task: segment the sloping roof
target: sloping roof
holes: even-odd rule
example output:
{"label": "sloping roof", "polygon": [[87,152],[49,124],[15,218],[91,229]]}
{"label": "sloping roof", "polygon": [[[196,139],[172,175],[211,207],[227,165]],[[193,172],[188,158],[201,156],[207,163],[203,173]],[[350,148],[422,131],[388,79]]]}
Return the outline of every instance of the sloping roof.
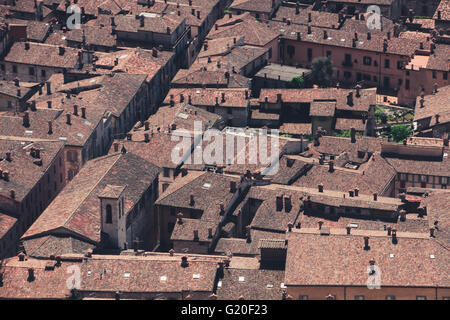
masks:
{"label": "sloping roof", "polygon": [[125,192],[125,212],[129,212],[141,198],[143,194],[158,175],[159,171],[158,167],[131,153],[110,155],[88,161],[67,187],[59,194],[23,236],[23,240],[41,235],[47,235],[62,229],[72,234],[95,243],[100,242],[100,219],[99,200],[98,196],[107,185],[127,185]]}

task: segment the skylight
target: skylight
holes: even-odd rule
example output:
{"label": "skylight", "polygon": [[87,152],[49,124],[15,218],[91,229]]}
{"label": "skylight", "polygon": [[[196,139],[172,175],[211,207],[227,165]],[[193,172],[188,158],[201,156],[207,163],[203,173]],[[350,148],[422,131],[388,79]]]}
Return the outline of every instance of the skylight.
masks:
{"label": "skylight", "polygon": [[161,276],[160,279],[160,281],[164,282],[167,281],[167,276]]}

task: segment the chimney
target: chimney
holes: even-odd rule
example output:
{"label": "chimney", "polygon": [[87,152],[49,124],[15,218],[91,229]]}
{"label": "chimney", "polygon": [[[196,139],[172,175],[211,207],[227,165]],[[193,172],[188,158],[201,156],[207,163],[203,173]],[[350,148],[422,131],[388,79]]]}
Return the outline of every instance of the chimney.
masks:
{"label": "chimney", "polygon": [[353,106],[354,102],[353,104],[353,92],[349,92],[347,96],[347,103],[349,106]]}
{"label": "chimney", "polygon": [[11,162],[12,160],[11,156],[11,152],[6,152],[6,161]]}
{"label": "chimney", "polygon": [[32,268],[28,268],[28,277],[27,281],[30,282],[34,281],[35,279],[34,273],[34,269]]}
{"label": "chimney", "polygon": [[71,125],[71,115],[72,114],[68,113],[66,115],[66,124]]}
{"label": "chimney", "polygon": [[356,48],[356,39],[352,39],[352,47],[355,48]]}
{"label": "chimney", "polygon": [[355,128],[351,128],[351,133],[350,131],[351,139],[351,143],[356,143],[356,132]]}
{"label": "chimney", "polygon": [[349,195],[350,197],[354,197],[354,191],[353,190],[349,190]]}
{"label": "chimney", "polygon": [[389,227],[387,229],[387,235],[390,236],[391,236],[391,233],[392,229],[393,228]]}
{"label": "chimney", "polygon": [[423,96],[420,100],[420,108],[423,108],[424,106],[424,100]]}
{"label": "chimney", "polygon": [[223,104],[226,100],[225,99],[225,94],[223,91],[221,94],[221,101]]}
{"label": "chimney", "polygon": [[86,108],[85,107],[81,107],[81,117],[85,119],[86,119]]}
{"label": "chimney", "polygon": [[327,31],[325,29],[323,32],[323,39],[327,39],[328,37]]}
{"label": "chimney", "polygon": [[177,215],[177,220],[178,224],[183,224],[183,218],[182,220],[183,216],[183,215],[180,211]]}
{"label": "chimney", "polygon": [[387,39],[390,40],[391,38],[391,33],[389,32],[387,32]]}
{"label": "chimney", "polygon": [[371,40],[371,34],[369,31],[367,34],[367,40]]}
{"label": "chimney", "polygon": [[435,120],[438,125],[439,123],[439,121],[440,115],[438,114],[435,115]]}
{"label": "chimney", "polygon": [[307,33],[310,34],[312,33],[311,27],[312,26],[308,25]]}
{"label": "chimney", "polygon": [[29,112],[27,111],[25,111],[23,117],[23,126],[25,127],[29,127],[30,125]]}
{"label": "chimney", "polygon": [[193,240],[195,241],[199,241],[199,236],[198,231],[196,228],[194,231],[193,229],[193,234],[194,236]]}
{"label": "chimney", "polygon": [[284,202],[285,212],[290,212],[290,211],[292,207],[291,196],[285,196],[284,198]]}
{"label": "chimney", "polygon": [[251,230],[251,227],[250,226],[246,226],[246,241],[247,243],[251,243],[252,242],[250,230]]}
{"label": "chimney", "polygon": [[236,182],[234,181],[230,181],[230,193],[235,193],[236,191]]}
{"label": "chimney", "polygon": [[356,97],[360,98],[358,97],[360,97],[360,93],[361,85],[357,84],[355,87],[356,91]]}
{"label": "chimney", "polygon": [[154,57],[158,57],[158,52],[156,48],[152,48],[152,56]]}
{"label": "chimney", "polygon": [[318,227],[320,231],[322,229],[323,221],[318,221]]}
{"label": "chimney", "polygon": [[443,141],[443,145],[448,147],[449,145],[449,138],[444,138]]}
{"label": "chimney", "polygon": [[5,181],[9,181],[9,171],[5,170],[3,172],[3,178]]}
{"label": "chimney", "polygon": [[308,14],[308,22],[312,22],[312,15],[310,11]]}
{"label": "chimney", "polygon": [[48,81],[47,83],[46,81],[47,95],[51,95],[51,82]]}
{"label": "chimney", "polygon": [[131,133],[127,133],[126,136],[127,140],[130,141],[132,140],[132,134]]}
{"label": "chimney", "polygon": [[295,14],[298,15],[300,11],[299,3],[296,3],[296,10]]}
{"label": "chimney", "polygon": [[396,234],[397,230],[396,229],[392,229],[392,243],[395,244],[398,242]]}
{"label": "chimney", "polygon": [[329,162],[329,172],[334,172],[334,162],[335,161],[331,160]]}
{"label": "chimney", "polygon": [[190,196],[190,200],[189,204],[190,206],[194,206],[195,204],[194,195],[191,194]]}
{"label": "chimney", "polygon": [[61,56],[65,54],[65,48],[61,46],[58,47],[59,51],[59,55]]}
{"label": "chimney", "polygon": [[11,199],[15,199],[15,191],[14,190],[10,190],[10,197]]}
{"label": "chimney", "polygon": [[434,88],[433,92],[435,95],[438,91],[438,84],[436,83],[434,83]]}
{"label": "chimney", "polygon": [[225,212],[224,209],[224,205],[222,204],[220,204],[219,209],[219,213],[222,217],[223,216]]}
{"label": "chimney", "polygon": [[383,52],[387,52],[388,47],[388,43],[386,38],[383,43]]}
{"label": "chimney", "polygon": [[370,250],[369,242],[369,238],[370,237],[366,236],[364,238],[364,250]]}
{"label": "chimney", "polygon": [[318,192],[323,193],[324,188],[323,184],[319,184],[318,187]]}
{"label": "chimney", "polygon": [[73,108],[73,114],[76,116],[78,116],[78,105],[74,105]]}
{"label": "chimney", "polygon": [[209,239],[213,238],[213,229],[212,228],[208,228],[208,237]]}
{"label": "chimney", "polygon": [[354,38],[357,42],[358,40],[358,34],[356,31],[354,34]]}
{"label": "chimney", "polygon": [[354,196],[357,197],[359,196],[359,190],[360,189],[356,188],[354,190]]}
{"label": "chimney", "polygon": [[188,95],[188,104],[192,104],[192,99],[191,95]]}
{"label": "chimney", "polygon": [[188,259],[188,257],[187,256],[183,256],[181,259],[181,267],[185,268],[189,266]]}
{"label": "chimney", "polygon": [[351,233],[351,227],[349,226],[346,227],[347,233],[347,235],[350,235]]}
{"label": "chimney", "polygon": [[440,20],[441,20],[441,13],[440,9],[437,13],[437,19]]}
{"label": "chimney", "polygon": [[150,140],[149,135],[150,134],[146,133],[144,135],[144,140],[147,144]]}
{"label": "chimney", "polygon": [[434,232],[435,229],[434,228],[430,228],[430,237],[434,238],[435,237]]}
{"label": "chimney", "polygon": [[400,221],[404,222],[406,219],[406,212],[403,208],[401,211],[400,209]]}
{"label": "chimney", "polygon": [[283,207],[283,197],[282,195],[278,195],[277,197],[276,195],[276,211],[282,211]]}
{"label": "chimney", "polygon": [[114,152],[118,152],[119,150],[119,143],[115,142],[114,141],[113,147],[114,145]]}
{"label": "chimney", "polygon": [[144,123],[144,127],[145,131],[148,131],[149,129],[149,124],[150,126],[149,121],[145,121]]}

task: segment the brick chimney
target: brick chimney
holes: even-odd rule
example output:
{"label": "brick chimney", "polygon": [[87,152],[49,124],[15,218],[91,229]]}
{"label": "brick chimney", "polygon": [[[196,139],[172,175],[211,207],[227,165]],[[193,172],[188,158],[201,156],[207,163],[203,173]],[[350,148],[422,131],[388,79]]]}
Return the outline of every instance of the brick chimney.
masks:
{"label": "brick chimney", "polygon": [[406,212],[403,208],[401,211],[400,209],[400,221],[405,221],[406,219]]}
{"label": "brick chimney", "polygon": [[318,192],[323,193],[324,189],[324,187],[322,183],[318,185]]}
{"label": "brick chimney", "polygon": [[435,237],[434,232],[435,228],[430,228],[430,237],[434,238]]}
{"label": "brick chimney", "polygon": [[331,160],[329,162],[329,172],[334,172],[334,162],[335,161]]}
{"label": "brick chimney", "polygon": [[194,239],[192,240],[196,241],[199,241],[199,236],[197,228],[196,230],[193,230]]}
{"label": "brick chimney", "polygon": [[353,92],[349,92],[347,96],[347,103],[349,106],[353,106],[354,105],[353,98]]}
{"label": "brick chimney", "polygon": [[369,238],[370,237],[366,236],[364,238],[364,250],[370,250],[369,242]]}
{"label": "brick chimney", "polygon": [[213,238],[213,229],[212,228],[208,228],[208,237],[209,239]]}
{"label": "brick chimney", "polygon": [[189,266],[188,259],[188,257],[186,256],[182,256],[181,259],[181,267],[185,268]]}
{"label": "brick chimney", "polygon": [[194,195],[191,194],[190,196],[190,200],[189,204],[190,206],[194,206],[195,204]]}
{"label": "brick chimney", "polygon": [[9,152],[6,152],[6,161],[11,162],[12,160],[11,156],[11,152],[7,151]]}
{"label": "brick chimney", "polygon": [[356,143],[356,132],[355,128],[351,128],[351,133],[350,131],[351,139],[351,143]]}
{"label": "brick chimney", "polygon": [[34,269],[32,268],[28,268],[28,276],[27,281],[29,282],[33,282],[35,280]]}
{"label": "brick chimney", "polygon": [[284,198],[284,202],[285,212],[290,212],[290,211],[292,207],[292,205],[291,196],[285,196]]}
{"label": "brick chimney", "polygon": [[283,197],[282,195],[278,195],[277,197],[276,195],[276,211],[282,211],[283,207]]}
{"label": "brick chimney", "polygon": [[48,123],[48,134],[53,134],[53,122],[50,120]]}
{"label": "brick chimney", "polygon": [[230,193],[235,193],[236,191],[236,182],[234,181],[230,181]]}
{"label": "brick chimney", "polygon": [[350,235],[351,233],[351,227],[349,226],[346,227],[347,233],[347,235]]}
{"label": "brick chimney", "polygon": [[23,117],[23,126],[27,128],[30,126],[30,122],[29,113],[28,111],[25,111]]}
{"label": "brick chimney", "polygon": [[74,105],[73,108],[73,114],[76,116],[78,116],[78,105]]}
{"label": "brick chimney", "polygon": [[356,188],[354,190],[354,196],[357,197],[359,196],[359,190],[360,189]]}

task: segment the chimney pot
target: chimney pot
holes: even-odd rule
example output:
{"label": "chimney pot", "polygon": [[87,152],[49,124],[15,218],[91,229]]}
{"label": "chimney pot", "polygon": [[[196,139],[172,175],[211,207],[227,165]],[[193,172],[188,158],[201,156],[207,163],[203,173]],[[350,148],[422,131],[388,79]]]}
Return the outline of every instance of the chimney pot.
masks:
{"label": "chimney pot", "polygon": [[369,238],[370,237],[366,236],[364,238],[364,250],[370,250],[369,242]]}
{"label": "chimney pot", "polygon": [[318,191],[321,193],[323,193],[324,188],[323,184],[319,184],[318,187]]}

